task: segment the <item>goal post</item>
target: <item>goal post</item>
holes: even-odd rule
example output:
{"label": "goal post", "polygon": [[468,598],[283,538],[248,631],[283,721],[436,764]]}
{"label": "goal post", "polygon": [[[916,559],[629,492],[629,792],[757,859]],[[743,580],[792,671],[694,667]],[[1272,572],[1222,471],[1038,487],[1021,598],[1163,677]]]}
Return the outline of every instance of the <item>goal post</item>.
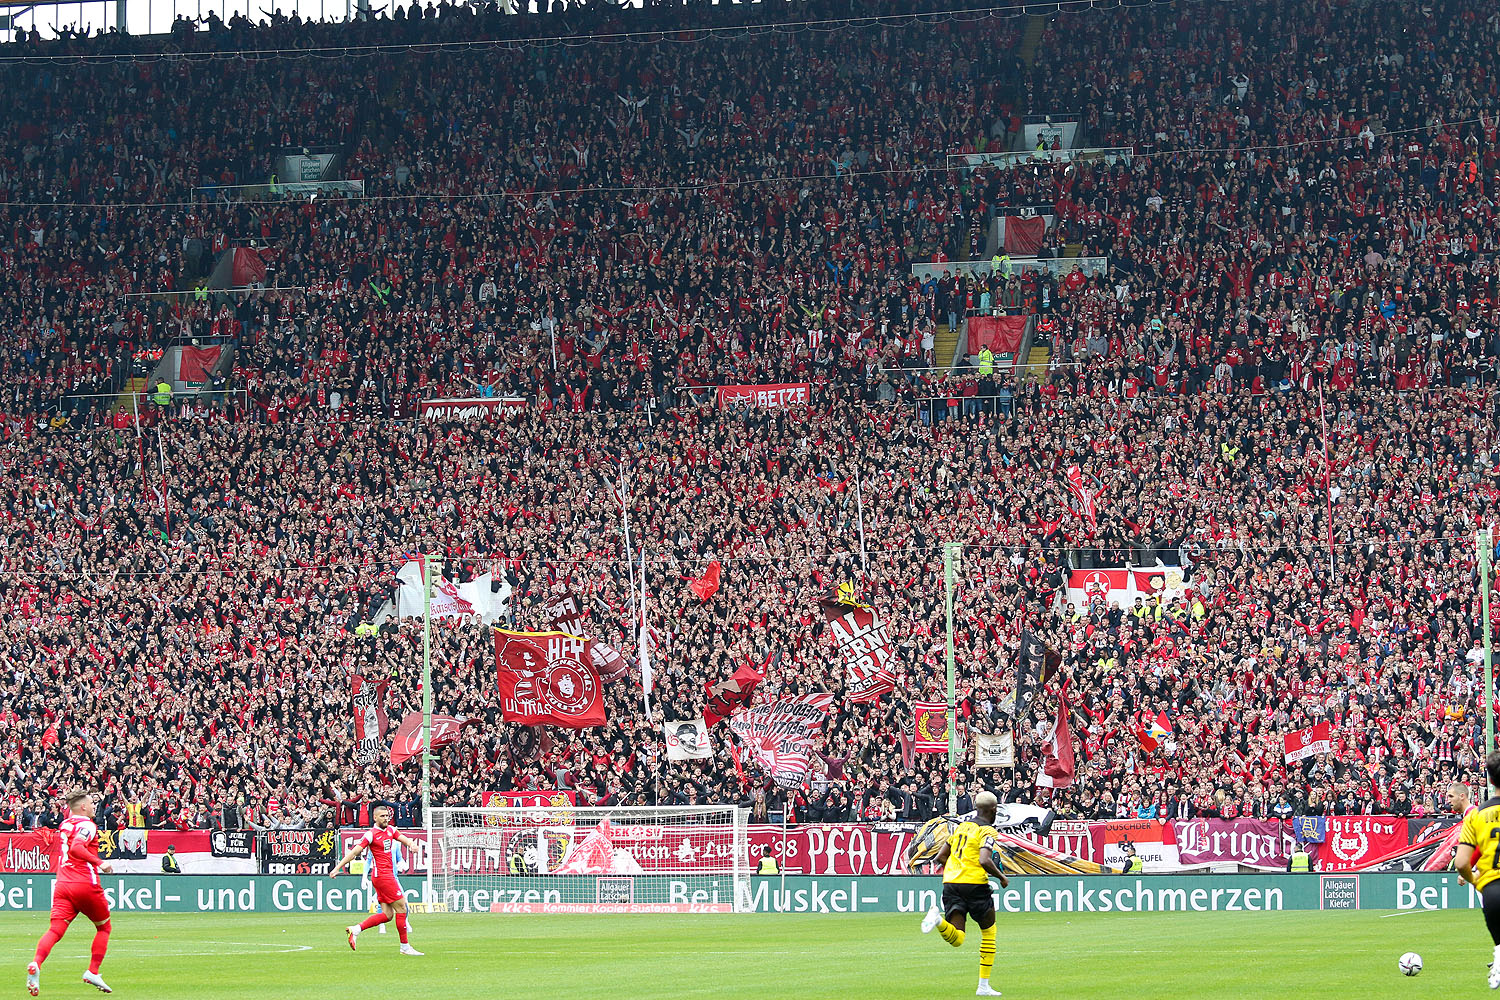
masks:
{"label": "goal post", "polygon": [[435,911],[518,913],[682,913],[745,912],[750,908],[748,810],[734,806],[584,807],[560,804],[534,807],[433,808],[426,904]]}

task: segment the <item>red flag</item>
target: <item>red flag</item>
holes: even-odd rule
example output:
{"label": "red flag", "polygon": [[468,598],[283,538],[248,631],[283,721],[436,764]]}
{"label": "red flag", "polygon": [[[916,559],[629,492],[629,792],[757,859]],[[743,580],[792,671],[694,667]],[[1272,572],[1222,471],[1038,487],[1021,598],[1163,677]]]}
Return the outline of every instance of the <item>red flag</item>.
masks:
{"label": "red flag", "polygon": [[628,673],[628,664],[618,650],[608,644],[595,640],[592,644],[592,663],[602,681],[611,682],[621,679]]}
{"label": "red flag", "polygon": [[1042,765],[1038,772],[1035,784],[1039,787],[1066,788],[1073,784],[1076,776],[1076,761],[1066,696],[1066,681],[1059,695],[1056,721],[1048,740],[1048,745]]}
{"label": "red flag", "polygon": [[551,629],[569,634],[582,636],[586,629],[584,612],[577,597],[570,591],[565,591],[562,595],[554,599],[547,608],[551,621]]}
{"label": "red flag", "polygon": [[1081,471],[1077,465],[1068,467],[1066,474],[1066,484],[1069,491],[1080,503],[1080,514],[1085,518],[1092,529],[1097,529],[1097,516],[1096,501],[1100,491],[1096,492],[1090,489],[1085,485]]}
{"label": "red flag", "polygon": [[[391,746],[390,759],[392,766],[399,766],[422,752],[422,713],[416,711],[406,716],[399,727]],[[435,714],[431,718],[431,746],[434,751],[458,740],[462,727],[471,723],[469,718]]]}
{"label": "red flag", "polygon": [[1286,734],[1284,738],[1285,764],[1295,763],[1315,754],[1331,752],[1331,723],[1323,722],[1314,726]]}
{"label": "red flag", "polygon": [[719,590],[721,571],[721,564],[717,559],[709,563],[701,577],[689,580],[689,590],[702,601],[707,601]]}
{"label": "red flag", "polygon": [[53,724],[46,729],[40,741],[40,746],[44,751],[49,749],[57,744],[59,738],[57,725]]}
{"label": "red flag", "polygon": [[710,728],[722,719],[730,717],[736,710],[749,704],[756,688],[764,677],[749,664],[739,667],[731,679],[704,685],[708,696],[703,713],[705,722]]}
{"label": "red flag", "polygon": [[496,629],[496,646],[503,721],[530,725],[549,724],[570,728],[581,728],[604,725],[606,720],[600,680],[593,661],[592,641],[559,632],[525,633]]}
{"label": "red flag", "polygon": [[946,703],[914,703],[914,718],[912,746],[916,753],[941,753],[948,751],[949,741],[949,728],[948,709]]}

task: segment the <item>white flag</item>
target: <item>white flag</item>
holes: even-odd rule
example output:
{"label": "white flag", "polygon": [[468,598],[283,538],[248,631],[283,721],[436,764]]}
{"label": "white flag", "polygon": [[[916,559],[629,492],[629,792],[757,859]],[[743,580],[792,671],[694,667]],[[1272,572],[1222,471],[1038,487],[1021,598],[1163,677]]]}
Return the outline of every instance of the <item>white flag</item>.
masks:
{"label": "white flag", "polygon": [[[509,582],[503,579],[499,593],[492,592],[492,575],[487,573],[468,583],[456,584],[441,576],[432,582],[431,611],[432,618],[448,618],[476,616],[487,625],[504,615],[511,593]],[[398,586],[395,610],[400,617],[422,617],[424,613],[423,562],[412,560],[405,563],[396,575]]]}
{"label": "white flag", "polygon": [[976,767],[990,767],[1007,768],[1015,766],[1013,734],[992,735],[975,734],[974,758]]}
{"label": "white flag", "polygon": [[642,677],[643,691],[648,717],[650,713],[649,698],[653,689],[654,677],[649,648],[650,640],[647,624],[646,589],[645,571],[646,563],[644,545],[641,552],[640,608],[641,612],[638,634],[638,654]]}
{"label": "white flag", "polygon": [[710,744],[707,727],[702,717],[693,720],[679,721],[668,721],[664,723],[664,732],[668,761],[678,761],[712,759],[714,755]]}

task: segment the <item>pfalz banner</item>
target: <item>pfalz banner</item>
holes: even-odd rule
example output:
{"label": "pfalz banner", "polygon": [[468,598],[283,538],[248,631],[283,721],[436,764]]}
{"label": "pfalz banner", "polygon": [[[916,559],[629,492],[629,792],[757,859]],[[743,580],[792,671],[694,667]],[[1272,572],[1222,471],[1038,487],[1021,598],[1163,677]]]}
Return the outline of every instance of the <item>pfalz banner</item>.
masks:
{"label": "pfalz banner", "polygon": [[864,824],[801,825],[784,829],[778,825],[751,824],[748,829],[749,853],[747,863],[753,871],[765,847],[770,847],[781,868],[789,874],[824,875],[877,875],[910,874],[904,856],[916,829],[880,830]]}
{"label": "pfalz banner", "polygon": [[778,409],[810,405],[810,384],[805,383],[789,384],[766,384],[721,386],[717,388],[718,404],[719,409],[728,409],[741,406],[770,409]]}

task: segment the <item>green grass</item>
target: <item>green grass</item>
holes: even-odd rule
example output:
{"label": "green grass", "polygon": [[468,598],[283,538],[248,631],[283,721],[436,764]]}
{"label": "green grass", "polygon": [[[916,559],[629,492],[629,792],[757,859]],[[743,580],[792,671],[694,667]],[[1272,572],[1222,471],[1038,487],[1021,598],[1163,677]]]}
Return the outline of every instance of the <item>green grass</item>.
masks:
{"label": "green grass", "polygon": [[[340,915],[116,915],[105,976],[119,996],[172,1000],[381,997],[403,1000],[515,997],[644,1000],[662,997],[745,998],[939,998],[972,996],[977,976],[978,934],[956,952],[935,935],[921,936],[916,916],[571,916],[415,915],[412,941],[426,957],[399,957],[396,934],[367,933],[356,955],[344,943]],[[1490,996],[1483,982],[1491,945],[1478,910],[1392,915],[1364,912],[1336,913],[1003,915],[995,985],[1011,998],[1259,998],[1266,997],[1325,998]],[[98,996],[80,982],[92,929],[81,919],[57,947],[43,971],[43,997]],[[47,914],[0,913],[0,943],[12,984],[0,979],[0,994],[24,996],[24,970]],[[1427,966],[1419,977],[1406,980],[1396,969],[1397,957],[1407,949],[1421,953]]]}

